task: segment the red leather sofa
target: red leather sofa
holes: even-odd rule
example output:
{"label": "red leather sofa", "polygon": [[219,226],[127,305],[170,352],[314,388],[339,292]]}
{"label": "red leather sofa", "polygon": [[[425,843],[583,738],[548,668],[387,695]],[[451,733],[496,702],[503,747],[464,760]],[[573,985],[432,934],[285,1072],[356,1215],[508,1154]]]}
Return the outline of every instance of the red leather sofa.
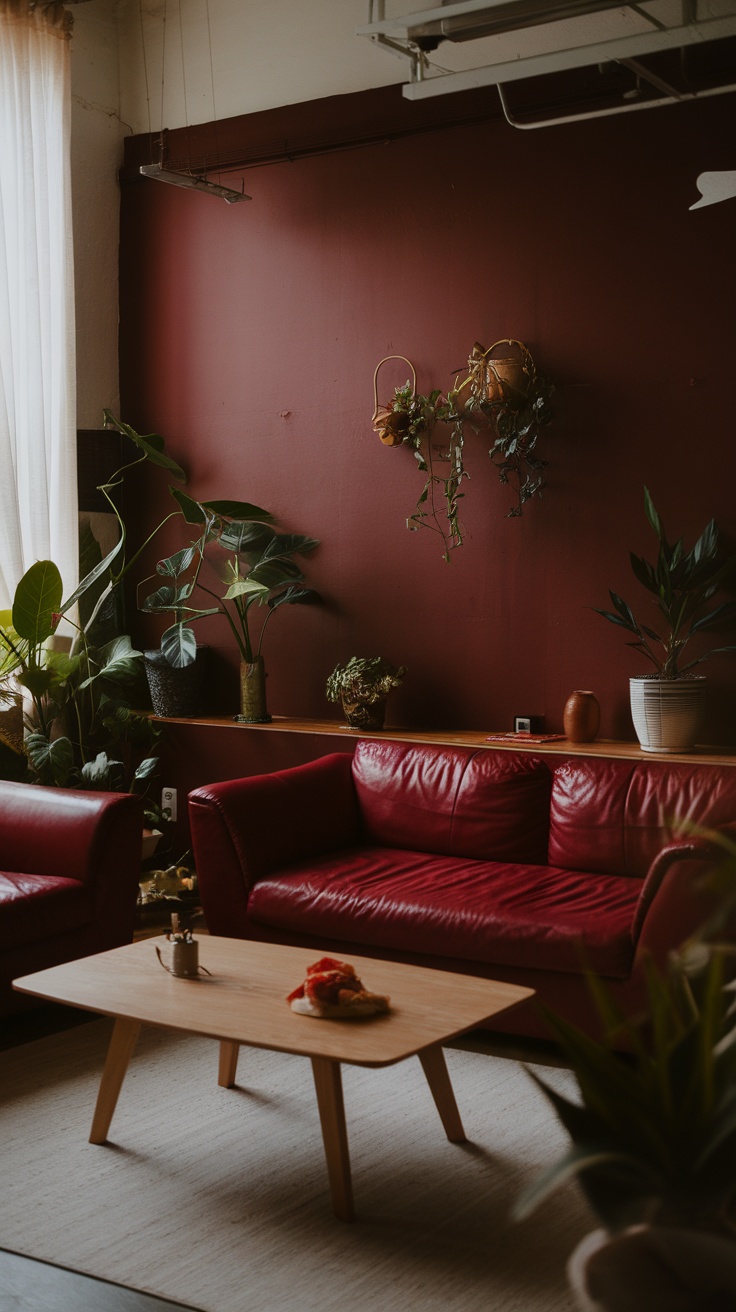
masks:
{"label": "red leather sofa", "polygon": [[12,991],[11,980],[23,975],[132,941],[141,861],[142,800],[129,794],[84,792],[0,781],[0,1016],[34,1005],[31,999]]}
{"label": "red leather sofa", "polygon": [[[642,760],[539,756],[504,751],[360,740],[353,757],[335,754],[295,768],[196,789],[189,797],[193,844],[205,918],[213,934],[311,946],[343,956],[361,953],[528,985],[545,1004],[594,1033],[599,1029],[583,973],[586,965],[607,979],[613,994],[630,1014],[641,1004],[645,956],[659,962],[703,921],[708,906],[701,876],[710,868],[712,854],[701,838],[672,838],[671,823],[680,816],[711,827],[736,822],[736,769],[699,760],[687,764]],[[536,1005],[527,1002],[493,1019],[493,1029],[531,1037],[550,1037]],[[380,991],[380,977],[367,983]]]}

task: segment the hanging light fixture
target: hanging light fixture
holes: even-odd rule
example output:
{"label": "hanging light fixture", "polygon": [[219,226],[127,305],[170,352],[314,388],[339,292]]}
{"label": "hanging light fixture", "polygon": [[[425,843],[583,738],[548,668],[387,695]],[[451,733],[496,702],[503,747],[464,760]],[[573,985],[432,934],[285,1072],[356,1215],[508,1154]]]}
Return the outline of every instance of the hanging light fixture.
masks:
{"label": "hanging light fixture", "polygon": [[168,168],[165,161],[167,131],[162,129],[160,140],[160,159],[158,163],[140,166],[139,171],[142,175],[180,187],[197,190],[224,199],[228,205],[253,198],[243,191],[238,191],[209,181],[206,177],[200,174],[182,172]]}
{"label": "hanging light fixture", "polygon": [[[162,65],[161,88],[161,127],[159,139],[159,162],[138,166],[141,175],[180,187],[195,190],[224,199],[229,205],[253,198],[244,192],[244,183],[240,191],[210,181],[203,171],[184,171],[169,167],[167,157],[167,130],[163,128],[166,49],[167,4],[165,0],[163,17]],[[209,0],[205,0],[207,15],[210,73],[214,124],[217,124],[209,6]],[[143,13],[142,0],[139,0],[139,7],[149,123],[149,133],[151,128],[150,100],[143,23]],[[184,97],[184,115],[186,127],[188,122],[181,4],[179,0],[179,28],[181,44],[182,78]]]}

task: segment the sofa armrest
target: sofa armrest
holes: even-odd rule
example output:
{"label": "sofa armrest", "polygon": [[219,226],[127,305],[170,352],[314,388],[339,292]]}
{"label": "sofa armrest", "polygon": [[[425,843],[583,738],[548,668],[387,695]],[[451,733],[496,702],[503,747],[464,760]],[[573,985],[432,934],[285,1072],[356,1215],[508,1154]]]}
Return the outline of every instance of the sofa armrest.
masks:
{"label": "sofa armrest", "polygon": [[668,953],[694,934],[716,911],[715,895],[708,885],[707,876],[726,854],[715,838],[717,833],[736,842],[736,826],[724,826],[713,831],[714,837],[697,836],[668,844],[655,858],[645,879],[635,913],[632,930],[636,954],[647,952],[658,961],[664,961]]}
{"label": "sofa armrest", "polygon": [[193,850],[205,916],[212,932],[227,934],[245,916],[250,889],[269,872],[296,864],[317,855],[357,844],[361,830],[359,809],[352,778],[352,757],[336,753],[306,764],[270,774],[253,776],[198,788],[189,795],[189,811]]}
{"label": "sofa armrest", "polygon": [[129,834],[135,834],[135,861],[136,881],[140,870],[141,838],[143,823],[143,812],[140,798],[122,793],[90,792],[0,781],[0,865],[7,871],[73,879],[88,885],[94,884],[102,871],[118,864],[117,844],[124,845],[119,859],[129,861],[133,851]]}
{"label": "sofa armrest", "polygon": [[0,865],[8,872],[76,880],[90,889],[94,905],[95,951],[132,940],[141,866],[141,839],[143,824],[143,805],[140,797],[122,793],[99,793],[43,787],[37,785],[0,781]]}

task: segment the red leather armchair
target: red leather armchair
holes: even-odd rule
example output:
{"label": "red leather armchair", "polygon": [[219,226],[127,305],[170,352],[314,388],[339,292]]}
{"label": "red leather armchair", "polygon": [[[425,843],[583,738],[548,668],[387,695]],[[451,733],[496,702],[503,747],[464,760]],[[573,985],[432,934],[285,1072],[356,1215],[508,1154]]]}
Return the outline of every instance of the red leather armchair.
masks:
{"label": "red leather armchair", "polygon": [[[642,1005],[646,957],[659,962],[704,920],[708,907],[701,880],[713,857],[706,844],[696,839],[673,840],[672,823],[681,816],[711,827],[736,822],[736,769],[695,759],[691,764],[578,757],[536,757],[519,753],[363,740],[353,756],[333,755],[293,769],[201,788],[189,795],[192,836],[204,912],[212,933],[304,945],[341,955],[359,952],[531,986],[543,1003],[593,1033],[599,1027],[583,975],[587,965],[604,978],[626,1012],[633,1013]],[[495,1017],[492,1028],[527,1036],[548,1037],[542,1016],[532,1002]]]}
{"label": "red leather armchair", "polygon": [[11,980],[22,975],[132,941],[141,861],[142,806],[140,799],[127,794],[82,792],[0,781],[0,1016],[33,1004],[32,1000],[12,991]]}

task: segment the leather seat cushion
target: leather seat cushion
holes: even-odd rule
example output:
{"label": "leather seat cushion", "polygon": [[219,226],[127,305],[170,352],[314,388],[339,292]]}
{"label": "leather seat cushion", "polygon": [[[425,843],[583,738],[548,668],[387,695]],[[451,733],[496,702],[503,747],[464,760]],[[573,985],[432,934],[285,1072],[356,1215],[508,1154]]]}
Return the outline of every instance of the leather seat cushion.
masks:
{"label": "leather seat cushion", "polygon": [[632,922],[641,887],[638,880],[558,868],[443,857],[398,849],[362,847],[334,853],[301,866],[270,873],[251,893],[248,912],[255,921],[279,930],[379,947],[492,964],[533,967],[537,970],[580,972],[588,966],[606,977],[626,978],[633,962]]}
{"label": "leather seat cushion", "polygon": [[93,918],[93,898],[89,890],[77,880],[30,874],[0,872],[0,948],[7,949],[21,947],[39,940],[66,933],[89,924]]}

